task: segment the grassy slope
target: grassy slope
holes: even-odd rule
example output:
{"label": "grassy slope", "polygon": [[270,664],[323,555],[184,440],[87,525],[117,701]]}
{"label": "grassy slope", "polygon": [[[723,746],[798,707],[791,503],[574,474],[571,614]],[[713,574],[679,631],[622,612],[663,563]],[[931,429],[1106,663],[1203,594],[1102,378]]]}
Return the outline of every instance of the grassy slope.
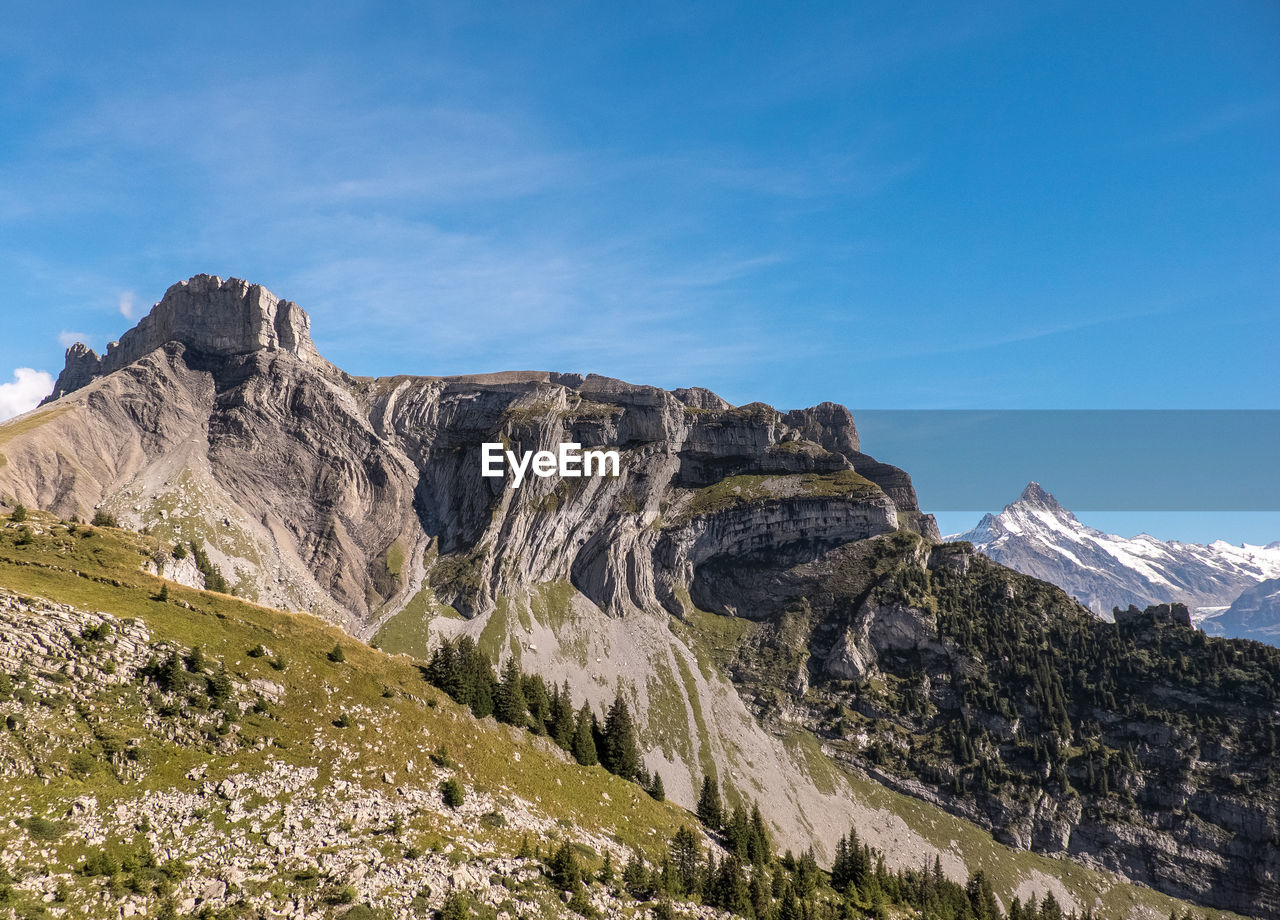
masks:
{"label": "grassy slope", "polygon": [[[303,766],[321,764],[322,782],[327,769],[317,751],[338,743],[380,753],[374,758],[362,758],[341,774],[349,781],[377,788],[385,771],[401,782],[406,761],[422,762],[442,744],[447,745],[467,786],[499,796],[512,795],[539,805],[563,821],[653,854],[689,816],[680,807],[656,802],[600,768],[580,768],[531,735],[475,719],[424,683],[416,661],[368,648],[314,617],[264,608],[226,596],[169,585],[170,603],[153,600],[162,582],[138,572],[138,566],[155,548],[149,537],[111,529],[81,527],[91,535],[66,536],[47,515],[33,514],[31,523],[44,530],[30,546],[15,546],[16,527],[0,528],[0,585],[16,591],[144,622],[156,639],[201,646],[212,660],[224,662],[238,681],[260,678],[285,685],[287,701],[270,716],[246,716],[241,733],[248,739],[274,737],[270,757]],[[954,849],[987,871],[1007,897],[1027,879],[1056,878],[1084,905],[1097,904],[1102,916],[1130,916],[1136,907],[1149,916],[1166,917],[1180,902],[1067,862],[1008,849],[977,828],[927,804],[899,794],[852,774],[852,788],[871,805],[892,812],[940,847]],[[80,780],[63,775],[5,781],[4,797],[11,811],[57,817],[78,796],[96,794],[104,808],[137,795],[137,785],[123,786],[108,773],[100,771]],[[208,763],[207,780],[265,767],[267,754],[245,747],[225,757],[158,745],[151,753],[144,788],[190,790],[201,784],[184,776],[193,766]],[[722,658],[733,637],[700,621],[687,630],[687,639],[708,638],[703,666]],[[812,735],[800,734],[792,742],[806,751],[816,774],[839,769],[819,751]],[[288,665],[282,673],[246,653],[260,643],[283,655]],[[74,845],[50,844],[55,865],[72,866],[84,855]],[[488,842],[497,852],[514,852],[519,843],[514,834],[494,828]],[[18,846],[23,832],[10,825],[0,827],[0,845]],[[345,729],[332,724],[344,712],[374,713]],[[343,646],[346,661],[336,664],[327,657],[336,644]],[[123,712],[119,721],[126,734],[135,715]]]}
{"label": "grassy slope", "polygon": [[[320,768],[320,784],[338,776],[325,752],[340,746],[368,752],[340,771],[343,779],[375,789],[386,789],[383,773],[407,783],[406,762],[424,764],[441,745],[446,746],[467,789],[505,800],[514,797],[535,805],[570,825],[656,856],[674,831],[692,820],[681,808],[649,799],[639,788],[598,768],[579,767],[546,741],[488,720],[479,721],[426,684],[416,662],[404,656],[393,657],[365,646],[310,615],[284,613],[229,597],[169,584],[169,603],[153,599],[162,582],[137,570],[154,546],[149,538],[129,532],[81,526],[81,534],[70,538],[57,526],[27,546],[15,546],[16,527],[0,528],[0,585],[18,593],[144,622],[154,639],[201,647],[209,660],[224,663],[238,682],[259,678],[285,686],[285,702],[268,714],[247,714],[241,721],[242,747],[226,757],[152,740],[146,740],[148,771],[141,784],[122,784],[106,769],[75,779],[51,763],[45,777],[6,778],[1,796],[10,813],[58,818],[80,795],[97,795],[102,811],[146,789],[196,790],[203,782],[266,768],[269,759]],[[149,734],[124,694],[112,701],[114,720],[122,734],[144,738]],[[50,870],[73,868],[85,855],[77,844],[52,844]],[[520,845],[519,833],[490,827],[484,832],[495,852],[514,854]],[[20,851],[23,832],[6,822],[0,828],[0,845]],[[248,652],[260,644],[286,659],[285,671],[274,670],[267,657],[251,657]],[[66,737],[63,753],[68,760],[93,737]],[[187,771],[206,763],[209,770],[200,782],[186,779]],[[344,713],[356,713],[355,724],[344,728],[333,724]],[[33,512],[30,523],[48,529],[53,519]],[[344,662],[328,660],[336,644],[344,649]],[[256,740],[275,739],[264,751],[253,750]],[[429,840],[432,827],[418,829]]]}
{"label": "grassy slope", "polygon": [[746,474],[727,477],[716,483],[693,492],[688,506],[675,523],[697,516],[741,506],[761,503],[785,496],[798,496],[816,498],[850,498],[871,496],[881,491],[874,484],[851,470],[832,473]]}

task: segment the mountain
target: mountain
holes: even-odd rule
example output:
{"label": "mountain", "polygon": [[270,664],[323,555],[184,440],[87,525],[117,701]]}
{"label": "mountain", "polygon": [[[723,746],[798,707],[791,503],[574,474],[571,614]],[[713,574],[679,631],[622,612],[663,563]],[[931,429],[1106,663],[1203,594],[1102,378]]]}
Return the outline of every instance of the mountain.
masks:
{"label": "mountain", "polygon": [[[428,567],[435,569],[434,594],[467,616],[492,613],[499,597],[527,593],[538,583],[570,581],[601,609],[615,616],[641,609],[681,610],[675,587],[684,571],[712,553],[742,553],[734,532],[768,523],[766,539],[779,547],[831,545],[896,529],[900,518],[927,535],[937,535],[932,517],[920,514],[909,476],[858,451],[858,433],[848,410],[830,403],[784,414],[760,403],[734,408],[705,389],[665,391],[592,375],[516,372],[459,377],[352,378],[318,356],[309,334],[310,319],[299,307],[247,282],[200,276],[173,286],[147,316],[100,357],[80,344],[71,348],[45,412],[25,416],[22,439],[6,436],[9,467],[0,469],[0,489],[37,507],[86,517],[101,505],[133,525],[206,541],[210,555],[245,594],[283,606],[312,608],[366,637],[421,592]],[[481,475],[478,446],[504,438],[526,453],[568,442],[621,449],[628,459],[620,477],[603,480],[537,480],[516,491]],[[697,490],[738,475],[761,476],[758,502],[726,493],[712,529],[702,508],[688,506]]]}
{"label": "mountain", "polygon": [[1145,534],[1128,539],[1105,533],[1080,522],[1037,483],[1032,483],[998,515],[986,514],[972,531],[946,537],[947,541],[967,541],[986,556],[1009,567],[1060,586],[1100,616],[1109,616],[1113,608],[1179,602],[1193,608],[1222,608],[1261,580],[1280,576],[1280,542],[1262,546],[1234,546],[1221,540],[1207,545],[1160,540]]}
{"label": "mountain", "polygon": [[[1070,908],[1127,916],[1127,879],[1215,908],[1280,917],[1280,858],[1273,832],[1280,810],[1272,737],[1280,688],[1280,651],[1206,636],[1159,612],[1104,624],[1059,589],[939,540],[932,518],[920,512],[909,475],[864,453],[852,415],[834,403],[784,412],[760,403],[735,407],[700,387],[667,391],[593,375],[525,371],[462,377],[355,377],[328,363],[313,346],[306,312],[252,283],[201,275],[173,286],[147,316],[101,356],[75,346],[47,404],[0,427],[0,497],[40,511],[48,543],[13,520],[0,571],[20,596],[109,610],[79,583],[135,585],[150,577],[280,609],[306,611],[414,666],[491,726],[500,690],[507,712],[522,673],[568,693],[607,726],[621,699],[635,727],[638,775],[660,774],[669,800],[690,809],[711,780],[746,815],[757,802],[771,841],[834,866],[851,824],[896,869],[931,863],[959,882],[981,867],[1006,908],[1018,896],[1053,894]],[[526,455],[571,443],[620,455],[616,476],[531,476],[520,486],[482,473],[482,444]],[[345,769],[380,775],[403,757],[372,740],[343,749]],[[109,524],[119,524],[142,540],[109,570]],[[70,577],[35,590],[37,562]],[[385,659],[362,657],[362,679],[378,681]],[[294,635],[280,613],[263,646]],[[257,668],[228,652],[227,673]],[[442,659],[466,648],[464,674]],[[79,517],[103,524],[81,541]],[[142,687],[163,677],[143,668]]]}
{"label": "mountain", "polygon": [[[933,518],[920,514],[908,475],[863,453],[849,410],[829,403],[784,414],[760,403],[735,408],[702,388],[668,392],[593,375],[517,372],[459,377],[352,377],[318,356],[302,308],[246,281],[201,275],[172,286],[152,311],[101,356],[78,345],[70,349],[50,403],[0,428],[0,491],[27,505],[87,519],[100,510],[169,542],[197,542],[236,594],[271,606],[312,611],[361,638],[413,630],[430,617],[436,636],[471,635],[493,657],[513,654],[551,680],[570,679],[600,709],[624,681],[642,718],[654,713],[648,767],[661,770],[671,799],[693,805],[705,764],[755,765],[745,783],[757,799],[769,793],[782,842],[806,847],[816,827],[830,841],[850,822],[849,808],[789,766],[794,756],[751,717],[726,678],[702,667],[693,649],[673,636],[667,621],[699,603],[704,589],[693,577],[704,561],[766,553],[795,558],[906,526],[935,537]],[[481,474],[479,447],[497,441],[527,453],[569,442],[620,449],[625,461],[617,478],[533,479],[516,490]]]}
{"label": "mountain", "polygon": [[1225,612],[1203,621],[1200,627],[1210,634],[1235,638],[1252,639],[1280,647],[1280,579],[1272,578],[1254,585],[1241,593]]}

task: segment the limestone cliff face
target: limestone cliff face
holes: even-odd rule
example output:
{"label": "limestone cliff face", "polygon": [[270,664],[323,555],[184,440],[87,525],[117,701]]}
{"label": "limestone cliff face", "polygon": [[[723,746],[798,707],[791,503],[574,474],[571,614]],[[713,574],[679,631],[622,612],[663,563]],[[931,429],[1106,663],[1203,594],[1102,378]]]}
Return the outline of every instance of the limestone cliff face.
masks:
{"label": "limestone cliff face", "polygon": [[[149,505],[168,490],[197,488],[190,505],[213,509],[238,540],[211,540],[230,568],[265,600],[328,609],[357,631],[395,612],[427,582],[429,546],[437,597],[468,616],[491,611],[500,597],[526,594],[540,582],[567,581],[610,614],[680,611],[679,589],[692,581],[694,568],[714,556],[815,549],[896,529],[898,511],[919,515],[909,477],[860,453],[856,429],[848,409],[830,403],[785,414],[759,403],[735,409],[707,390],[665,391],[601,377],[530,372],[463,377],[350,378],[316,353],[302,308],[246,281],[200,275],[171,287],[152,311],[101,356],[74,345],[46,412],[52,426],[5,449],[23,460],[4,469],[0,489],[54,511],[86,515],[103,501],[140,525],[154,525]],[[623,452],[621,476],[577,481],[530,478],[519,490],[481,474],[480,445],[495,440],[525,453],[571,442]],[[681,511],[704,490],[737,475],[775,475],[773,490],[735,508]],[[808,493],[805,475],[849,473],[861,467],[865,488]],[[275,563],[264,574],[258,564],[265,555]],[[930,534],[931,519],[918,517],[918,525]],[[220,544],[240,542],[241,555]],[[76,406],[75,418],[54,414]],[[98,445],[86,444],[86,425]]]}
{"label": "limestone cliff face", "polygon": [[[90,516],[98,506],[169,541],[200,543],[238,593],[279,607],[310,609],[369,639],[394,621],[437,637],[470,633],[497,658],[518,653],[527,668],[564,681],[601,708],[623,685],[638,714],[649,768],[661,770],[669,797],[692,805],[704,772],[716,764],[723,784],[764,804],[782,842],[801,848],[834,840],[846,830],[854,803],[808,776],[803,757],[760,728],[729,683],[669,623],[704,608],[751,618],[761,615],[752,602],[706,596],[707,571],[767,557],[803,562],[832,547],[910,526],[936,538],[932,518],[920,514],[907,475],[864,455],[849,411],[831,403],[785,414],[760,403],[736,407],[700,387],[668,391],[593,375],[522,372],[470,376],[359,378],[346,375],[315,353],[305,312],[256,285],[201,275],[174,286],[143,320],[102,356],[74,346],[51,402],[0,430],[0,494],[65,515]],[[481,474],[481,444],[497,441],[521,453],[572,442],[621,452],[620,475],[577,479],[530,478],[519,488]]]}

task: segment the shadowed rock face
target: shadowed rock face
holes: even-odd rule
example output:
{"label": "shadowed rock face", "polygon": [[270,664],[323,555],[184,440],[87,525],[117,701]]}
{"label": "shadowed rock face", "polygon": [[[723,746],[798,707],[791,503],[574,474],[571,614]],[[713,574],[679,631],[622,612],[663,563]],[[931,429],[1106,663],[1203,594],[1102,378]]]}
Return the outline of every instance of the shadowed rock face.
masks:
{"label": "shadowed rock face", "polygon": [[[1274,675],[1280,674],[1280,659],[1246,642],[1214,644],[1192,628],[1188,609],[1180,604],[1117,611],[1115,624],[1098,620],[1059,589],[1003,568],[963,544],[928,544],[900,531],[878,539],[846,544],[799,565],[707,566],[699,572],[693,598],[708,609],[724,609],[751,597],[765,620],[727,666],[741,695],[765,726],[807,726],[832,756],[866,770],[880,782],[963,815],[1009,845],[1069,856],[1087,865],[1104,867],[1163,891],[1249,916],[1280,917],[1280,856],[1274,832],[1280,804],[1274,773]],[[1027,787],[1014,780],[971,793],[946,778],[962,775],[970,758],[925,753],[958,729],[1002,749],[1001,768],[1026,769],[1026,762],[1010,752],[1028,738],[1042,744],[1056,733],[1027,706],[1035,679],[1016,678],[987,705],[966,690],[971,679],[990,680],[1038,645],[1067,676],[1083,683],[1115,675],[1122,703],[1091,697],[1077,686],[1063,692],[1098,744],[1130,752],[1130,765],[1113,773],[1111,790],[1090,780],[1084,757],[1066,765],[1077,788],[1066,794],[1043,782],[1038,762]],[[1263,661],[1270,676],[1231,683],[1189,677],[1208,674],[1207,659],[1213,654]],[[984,649],[972,636],[998,637],[1001,645],[1017,632],[1036,637],[1021,650]],[[1127,651],[1069,658],[1068,648],[1095,644]],[[930,703],[922,708],[885,689],[896,684]],[[912,740],[898,748],[902,759],[886,753],[901,729]],[[1219,722],[1202,731],[1196,724],[1212,712]]]}

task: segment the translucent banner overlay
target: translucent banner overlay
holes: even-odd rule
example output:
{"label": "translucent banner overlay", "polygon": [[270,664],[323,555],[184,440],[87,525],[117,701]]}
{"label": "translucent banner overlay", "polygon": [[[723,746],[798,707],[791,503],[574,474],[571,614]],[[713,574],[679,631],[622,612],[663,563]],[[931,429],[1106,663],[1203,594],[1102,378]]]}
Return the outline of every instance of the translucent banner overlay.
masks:
{"label": "translucent banner overlay", "polygon": [[998,510],[1015,498],[1028,481],[1038,481],[1066,507],[1078,511],[1280,511],[1280,410],[853,410],[863,451],[911,473],[924,511]]}

